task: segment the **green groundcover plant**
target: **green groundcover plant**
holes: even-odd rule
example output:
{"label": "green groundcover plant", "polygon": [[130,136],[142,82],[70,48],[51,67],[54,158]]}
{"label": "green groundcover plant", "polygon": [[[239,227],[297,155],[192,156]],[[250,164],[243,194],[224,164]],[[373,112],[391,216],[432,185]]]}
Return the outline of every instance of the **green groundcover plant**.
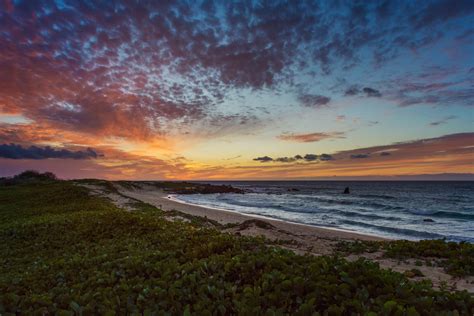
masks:
{"label": "green groundcover plant", "polygon": [[28,183],[0,187],[0,314],[75,315],[114,314],[145,315],[226,315],[230,314],[253,315],[438,315],[473,315],[474,299],[466,292],[435,291],[428,281],[414,282],[402,274],[381,269],[376,263],[363,259],[351,263],[338,256],[327,257],[301,256],[277,247],[270,246],[261,238],[237,237],[191,223],[167,221],[160,210],[150,206],[134,212],[128,212],[118,208],[106,199],[90,195],[87,189],[66,181],[51,181],[43,183]]}

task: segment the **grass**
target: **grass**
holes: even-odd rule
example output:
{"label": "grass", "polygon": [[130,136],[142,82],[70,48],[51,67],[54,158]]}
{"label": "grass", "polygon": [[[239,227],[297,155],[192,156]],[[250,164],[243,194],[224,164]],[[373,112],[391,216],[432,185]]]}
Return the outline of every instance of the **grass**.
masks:
{"label": "grass", "polygon": [[362,259],[355,262],[349,262],[339,257],[326,257],[300,256],[277,247],[270,247],[260,238],[237,237],[191,223],[166,221],[162,211],[148,205],[141,205],[136,212],[124,212],[105,199],[90,195],[86,189],[65,181],[0,187],[0,314],[77,315],[105,314],[156,315],[226,315],[230,314],[253,315],[319,315],[381,314],[390,315],[434,315],[450,312],[471,316],[474,308],[473,298],[466,292],[435,291],[428,282],[412,282],[403,274],[381,269],[376,263]]}
{"label": "grass", "polygon": [[358,241],[352,242],[342,241],[338,243],[337,248],[340,252],[347,254],[351,253],[358,254],[382,251],[384,256],[388,258],[393,258],[401,260],[412,259],[418,259],[415,263],[418,267],[424,264],[420,259],[423,259],[427,265],[438,265],[444,268],[447,273],[454,276],[474,276],[474,244],[466,242],[447,242],[444,240],[422,240],[417,242],[404,240],[395,240],[393,241]]}

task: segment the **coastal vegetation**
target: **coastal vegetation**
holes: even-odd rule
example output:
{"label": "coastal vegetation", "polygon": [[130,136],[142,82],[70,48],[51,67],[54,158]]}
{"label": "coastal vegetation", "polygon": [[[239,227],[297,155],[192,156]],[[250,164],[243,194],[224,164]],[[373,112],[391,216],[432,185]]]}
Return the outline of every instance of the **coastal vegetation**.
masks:
{"label": "coastal vegetation", "polygon": [[116,181],[120,186],[132,188],[137,186],[137,183],[143,184],[147,184],[163,190],[169,193],[176,194],[204,194],[227,193],[237,193],[241,194],[245,193],[244,190],[227,185],[212,184],[192,182],[178,181],[135,181]]}
{"label": "coastal vegetation", "polygon": [[[471,315],[474,311],[474,299],[467,291],[434,290],[429,281],[414,282],[402,273],[381,269],[377,263],[362,258],[351,262],[338,255],[328,256],[302,256],[268,243],[263,238],[241,237],[223,233],[196,220],[187,222],[166,220],[166,213],[146,203],[138,203],[135,211],[125,211],[103,197],[90,194],[89,190],[72,181],[62,181],[37,177],[37,181],[30,180],[0,185],[0,314],[75,315],[105,314],[156,315],[226,315],[231,314],[254,315],[349,315],[354,314],[377,315]],[[456,252],[460,255],[464,270],[472,272],[472,262],[464,258],[472,252],[471,245],[435,241],[420,243],[398,243],[390,247],[383,244],[341,244],[341,250],[350,251],[356,247],[387,247],[385,253],[405,255],[424,249],[426,256],[433,256],[427,249],[436,244],[436,253],[453,262]]]}

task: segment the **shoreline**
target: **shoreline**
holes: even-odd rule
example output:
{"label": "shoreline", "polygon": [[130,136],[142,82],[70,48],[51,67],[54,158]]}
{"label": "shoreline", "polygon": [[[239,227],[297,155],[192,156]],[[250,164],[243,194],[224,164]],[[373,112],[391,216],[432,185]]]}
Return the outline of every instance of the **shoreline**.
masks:
{"label": "shoreline", "polygon": [[[277,219],[251,214],[243,214],[232,210],[220,209],[189,203],[176,199],[173,195],[162,190],[151,187],[143,187],[139,190],[119,188],[120,192],[126,196],[148,203],[165,211],[170,211],[175,210],[186,214],[210,219],[224,225],[229,224],[236,224],[238,225],[250,220],[257,220],[266,222],[272,225],[276,229],[267,230],[256,227],[242,231],[237,231],[243,235],[249,235],[253,236],[262,235],[271,239],[283,239],[291,235],[293,239],[297,239],[313,245],[322,239],[329,240],[335,242],[342,240],[354,240],[379,241],[394,240],[389,238],[330,227],[323,227]],[[283,236],[283,232],[287,235]]]}
{"label": "shoreline", "polygon": [[375,238],[378,240],[396,240],[395,238],[391,238],[374,234],[366,233],[345,229],[333,227],[325,226],[321,226],[296,222],[291,221],[277,218],[273,218],[261,215],[255,214],[247,214],[232,210],[215,207],[208,206],[184,201],[177,198],[176,195],[171,194],[164,197],[170,201],[183,205],[187,205],[204,209],[214,210],[222,212],[226,212],[240,215],[263,220],[280,222],[285,224],[294,225],[304,226],[310,228],[320,229],[357,235],[358,236],[360,235],[371,238]]}

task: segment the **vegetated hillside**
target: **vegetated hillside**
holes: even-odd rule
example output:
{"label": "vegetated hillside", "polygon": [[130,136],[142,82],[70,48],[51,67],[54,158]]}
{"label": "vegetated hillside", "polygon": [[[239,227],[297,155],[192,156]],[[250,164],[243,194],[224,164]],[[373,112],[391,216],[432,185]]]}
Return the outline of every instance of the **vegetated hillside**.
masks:
{"label": "vegetated hillside", "polygon": [[333,315],[367,314],[404,315],[434,315],[447,311],[456,311],[460,314],[473,315],[474,299],[466,292],[434,291],[428,282],[414,283],[401,274],[381,269],[374,263],[364,260],[352,262],[336,257],[299,256],[279,248],[269,246],[257,238],[236,237],[190,223],[166,221],[161,211],[148,205],[135,212],[121,210],[105,199],[90,195],[87,189],[65,181],[49,181],[0,186],[0,313],[78,315],[105,314],[145,314],[222,315],[235,314],[252,315],[311,314],[315,312]]}
{"label": "vegetated hillside", "polygon": [[104,180],[92,179],[82,179],[75,182],[86,184],[95,184],[105,186],[113,191],[115,190],[111,184],[113,183],[129,189],[139,189],[144,186],[148,186],[156,188],[172,194],[205,194],[228,193],[232,193],[245,194],[244,190],[228,185],[224,185],[204,183],[180,181],[116,181],[112,182]]}

